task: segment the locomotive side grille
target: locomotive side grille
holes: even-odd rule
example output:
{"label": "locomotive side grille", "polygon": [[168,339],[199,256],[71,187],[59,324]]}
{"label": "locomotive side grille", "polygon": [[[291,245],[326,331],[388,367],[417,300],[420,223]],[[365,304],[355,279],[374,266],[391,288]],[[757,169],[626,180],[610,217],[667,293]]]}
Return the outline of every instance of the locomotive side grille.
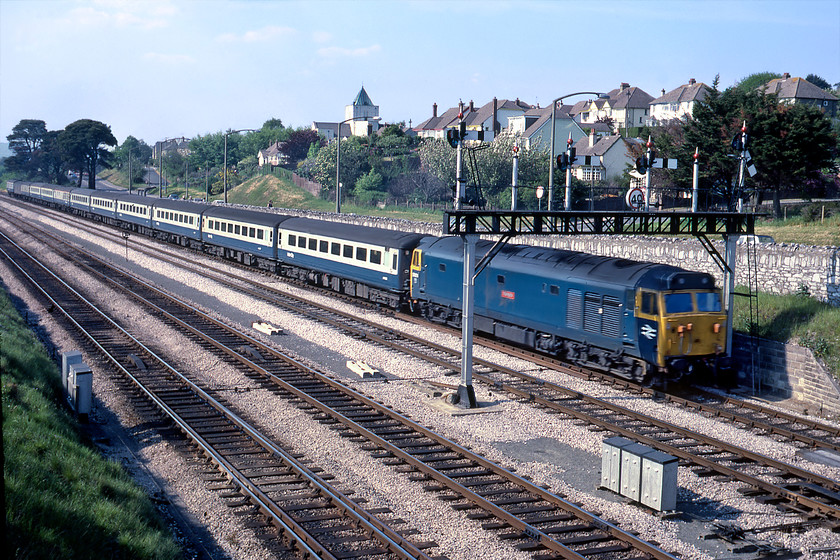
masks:
{"label": "locomotive side grille", "polygon": [[582,294],[580,290],[569,289],[567,296],[567,306],[566,323],[567,327],[574,329],[581,329],[582,303]]}
{"label": "locomotive side grille", "polygon": [[601,330],[600,295],[592,292],[586,292],[584,300],[584,330],[593,333],[600,333]]}
{"label": "locomotive side grille", "polygon": [[621,310],[620,301],[616,298],[604,295],[603,301],[602,335],[616,339],[620,334],[620,328]]}

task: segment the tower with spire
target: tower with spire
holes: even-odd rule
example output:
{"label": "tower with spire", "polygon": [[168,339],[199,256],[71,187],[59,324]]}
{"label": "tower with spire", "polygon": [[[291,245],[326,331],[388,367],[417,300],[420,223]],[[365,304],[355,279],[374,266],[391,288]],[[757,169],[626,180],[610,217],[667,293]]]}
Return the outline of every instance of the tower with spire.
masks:
{"label": "tower with spire", "polygon": [[378,122],[368,120],[379,116],[379,106],[373,104],[363,85],[353,102],[345,107],[345,120],[352,119],[358,119],[346,123],[349,124],[353,135],[363,136],[378,129]]}

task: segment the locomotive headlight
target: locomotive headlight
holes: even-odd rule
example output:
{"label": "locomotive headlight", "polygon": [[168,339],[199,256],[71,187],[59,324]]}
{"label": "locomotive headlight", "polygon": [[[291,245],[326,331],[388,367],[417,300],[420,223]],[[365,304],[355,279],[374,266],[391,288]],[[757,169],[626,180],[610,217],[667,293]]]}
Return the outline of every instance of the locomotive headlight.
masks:
{"label": "locomotive headlight", "polygon": [[713,328],[713,332],[716,334],[720,333],[721,328],[721,324],[719,323],[714,323]]}

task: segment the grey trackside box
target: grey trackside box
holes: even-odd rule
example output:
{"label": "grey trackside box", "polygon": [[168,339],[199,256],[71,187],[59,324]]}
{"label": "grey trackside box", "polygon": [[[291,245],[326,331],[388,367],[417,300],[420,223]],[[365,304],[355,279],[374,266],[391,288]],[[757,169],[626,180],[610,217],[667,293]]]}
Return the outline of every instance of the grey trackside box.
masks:
{"label": "grey trackside box", "polygon": [[622,448],[621,457],[620,494],[625,496],[635,501],[640,501],[641,491],[642,461],[642,457],[649,452],[653,451],[651,448],[641,444],[635,443]]}
{"label": "grey trackside box", "polygon": [[677,488],[678,459],[665,453],[655,450],[643,455],[642,461],[641,503],[657,511],[671,511],[676,508]]}
{"label": "grey trackside box", "polygon": [[634,443],[632,441],[622,437],[612,437],[602,441],[602,454],[601,487],[620,494],[621,454],[622,449]]}

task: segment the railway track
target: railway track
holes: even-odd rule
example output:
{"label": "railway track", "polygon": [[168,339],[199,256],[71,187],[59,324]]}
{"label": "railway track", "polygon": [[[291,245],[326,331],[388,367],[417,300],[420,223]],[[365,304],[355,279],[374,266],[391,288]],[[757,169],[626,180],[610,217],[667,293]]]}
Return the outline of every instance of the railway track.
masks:
{"label": "railway track", "polygon": [[[764,502],[776,503],[781,509],[798,513],[807,518],[817,516],[833,527],[840,525],[840,484],[836,481],[727,443],[583,394],[483,360],[475,360],[474,380],[489,384],[554,411],[578,418],[601,430],[607,430],[650,446],[680,458],[685,465],[692,465],[696,473],[705,476],[717,475],[727,480],[737,480],[746,485],[742,492]],[[241,278],[233,282],[224,278],[228,273],[203,266],[190,269],[212,279],[284,307],[291,312],[300,313],[340,329],[349,334],[432,362],[455,373],[460,371],[459,352],[350,316],[339,314],[334,308],[322,306]],[[667,398],[678,405],[710,415],[720,416],[749,429],[789,439],[806,447],[840,453],[837,429],[753,405],[750,416],[735,408],[736,399],[719,399],[711,404],[698,402],[625,383],[631,390],[649,392],[653,398]],[[549,358],[525,352],[527,358],[543,366],[591,378],[594,374],[569,367]],[[156,250],[155,257],[169,259],[172,264],[183,266],[183,257],[164,257]],[[503,351],[511,352],[509,345],[500,345]]]}
{"label": "railway track", "polygon": [[[278,542],[272,543],[275,551],[294,551],[302,557],[323,558],[432,559],[420,548],[317,475],[318,470],[284,450],[239,417],[223,402],[195,383],[121,327],[94,304],[4,235],[0,247],[3,255],[43,296],[87,342],[101,358],[122,374],[122,385],[164,417],[196,445],[215,467],[216,473],[204,479],[217,485],[229,507],[243,509],[245,513],[259,513],[280,532]],[[435,543],[421,543],[422,548],[433,548]]]}
{"label": "railway track", "polygon": [[[333,426],[339,435],[357,442],[375,457],[392,466],[469,517],[483,522],[483,527],[521,550],[531,551],[540,558],[591,558],[596,560],[616,558],[674,558],[657,547],[638,538],[420,425],[402,415],[283,355],[256,340],[225,325],[114,269],[109,269],[100,277],[117,289],[130,289],[133,298],[142,299],[158,317],[184,331],[190,337],[235,367],[248,368],[252,377],[272,386],[278,395],[291,399],[316,420]],[[94,261],[90,256],[74,252],[71,262],[84,266],[89,274],[107,268],[105,263]]]}

